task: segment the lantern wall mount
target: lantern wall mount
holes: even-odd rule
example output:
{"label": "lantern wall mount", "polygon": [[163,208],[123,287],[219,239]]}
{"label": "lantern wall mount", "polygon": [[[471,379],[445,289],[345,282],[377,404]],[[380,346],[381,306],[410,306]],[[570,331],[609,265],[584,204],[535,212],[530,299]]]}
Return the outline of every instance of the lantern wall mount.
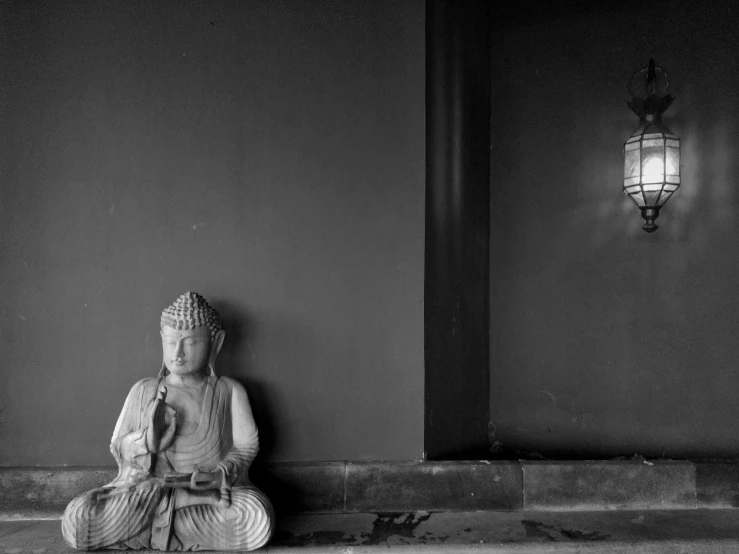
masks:
{"label": "lantern wall mount", "polygon": [[648,67],[641,69],[634,74],[628,84],[628,90],[633,99],[626,104],[640,117],[639,126],[624,144],[624,175],[623,190],[640,208],[642,216],[646,222],[642,229],[649,233],[654,232],[658,227],[655,222],[663,205],[680,186],[680,140],[662,122],[662,115],[669,107],[674,99],[669,93],[669,81],[666,71],[656,66],[654,59],[650,59]]}

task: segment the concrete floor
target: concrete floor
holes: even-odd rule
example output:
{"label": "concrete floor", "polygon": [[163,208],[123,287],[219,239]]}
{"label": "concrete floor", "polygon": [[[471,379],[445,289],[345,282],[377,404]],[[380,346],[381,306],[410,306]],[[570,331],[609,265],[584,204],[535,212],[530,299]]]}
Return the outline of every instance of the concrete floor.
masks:
{"label": "concrete floor", "polygon": [[[288,552],[298,548],[308,552],[338,552],[356,554],[391,550],[404,552],[505,553],[643,553],[698,554],[739,553],[739,510],[684,510],[662,511],[641,511],[557,512],[456,512],[384,514],[321,514],[285,516],[279,519],[277,532],[271,544],[261,551],[273,553]],[[0,554],[58,554],[75,552],[62,541],[59,520],[16,520],[0,522]]]}

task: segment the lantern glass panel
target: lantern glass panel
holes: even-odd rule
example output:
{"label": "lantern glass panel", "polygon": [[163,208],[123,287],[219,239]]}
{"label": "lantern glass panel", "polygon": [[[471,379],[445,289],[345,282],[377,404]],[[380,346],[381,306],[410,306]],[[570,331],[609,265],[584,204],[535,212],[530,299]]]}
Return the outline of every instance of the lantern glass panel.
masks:
{"label": "lantern glass panel", "polygon": [[[674,147],[667,145],[666,150],[666,174],[669,176],[676,176],[678,181],[670,180],[670,182],[675,182],[679,183],[680,167],[679,148]],[[670,142],[674,141],[668,141],[668,145]]]}
{"label": "lantern glass panel", "polygon": [[647,191],[645,186],[644,198],[645,196],[645,204],[648,206],[654,206],[661,205],[658,203],[661,193],[661,189],[651,191]]}
{"label": "lantern glass panel", "polygon": [[642,207],[645,205],[644,199],[643,195],[639,189],[638,192],[634,193],[635,194],[630,194],[631,198],[636,202],[637,206]]}
{"label": "lantern glass panel", "polygon": [[625,179],[636,177],[639,177],[640,169],[640,149],[625,151],[624,174]]}
{"label": "lantern glass panel", "polygon": [[662,192],[659,200],[659,204],[662,205],[668,200],[674,191],[664,190]]}

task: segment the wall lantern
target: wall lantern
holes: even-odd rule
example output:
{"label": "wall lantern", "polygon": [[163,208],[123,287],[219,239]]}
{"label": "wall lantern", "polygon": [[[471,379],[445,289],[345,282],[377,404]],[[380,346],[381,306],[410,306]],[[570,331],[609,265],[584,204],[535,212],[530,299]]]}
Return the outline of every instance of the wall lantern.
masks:
{"label": "wall lantern", "polygon": [[624,145],[624,192],[632,198],[640,209],[645,222],[643,229],[650,234],[658,228],[655,222],[661,208],[680,185],[680,139],[662,124],[662,115],[675,99],[668,93],[669,85],[667,74],[663,69],[656,67],[654,59],[650,59],[648,67],[637,71],[629,81],[628,90],[633,99],[626,104],[640,117],[639,126]]}

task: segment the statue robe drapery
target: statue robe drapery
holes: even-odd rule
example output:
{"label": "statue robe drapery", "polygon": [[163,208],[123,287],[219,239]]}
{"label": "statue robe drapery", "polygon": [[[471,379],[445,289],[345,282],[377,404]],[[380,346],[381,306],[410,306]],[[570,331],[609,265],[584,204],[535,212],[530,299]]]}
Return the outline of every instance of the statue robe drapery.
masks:
{"label": "statue robe drapery", "polygon": [[[147,415],[161,383],[161,378],[147,379],[137,382],[129,393],[113,434],[111,450],[119,466],[118,476],[110,484],[77,497],[68,506],[62,520],[63,535],[69,545],[82,550],[111,549],[208,550],[251,550],[266,544],[273,532],[274,516],[270,501],[248,481],[248,469],[258,450],[258,436],[245,391],[239,383],[230,378],[210,376],[207,381],[198,428],[188,435],[176,435],[173,444],[164,452],[151,455],[146,445]],[[185,491],[162,486],[163,476],[190,475],[194,470],[214,471],[223,468],[231,486],[231,504],[227,508],[208,501],[219,491],[202,492],[204,502],[175,510],[175,496]]]}

